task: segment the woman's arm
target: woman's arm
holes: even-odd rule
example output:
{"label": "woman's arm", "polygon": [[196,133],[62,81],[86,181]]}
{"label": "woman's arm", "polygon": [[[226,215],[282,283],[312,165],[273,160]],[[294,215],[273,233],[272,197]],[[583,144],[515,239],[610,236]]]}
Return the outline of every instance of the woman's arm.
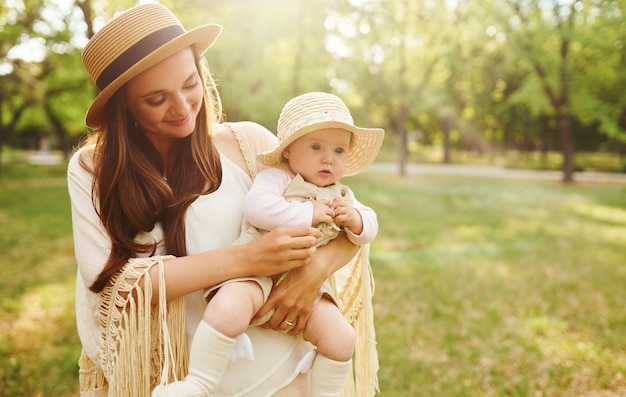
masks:
{"label": "woman's arm", "polygon": [[[248,244],[234,247],[228,247],[190,256],[165,260],[165,281],[167,289],[167,299],[174,299],[192,292],[215,285],[232,278],[250,276],[265,276],[280,273],[309,262],[315,250],[315,241],[320,235],[319,231],[308,227],[282,228]],[[93,177],[90,171],[84,168],[79,160],[81,156],[89,168],[91,155],[86,147],[74,155],[68,167],[68,186],[72,207],[72,217],[75,251],[80,276],[87,286],[91,285],[106,263],[111,247],[110,239],[95,210],[92,199],[92,189]],[[158,289],[158,281],[157,267],[152,267],[150,272],[153,288]],[[159,298],[155,292],[152,296],[154,304]]]}
{"label": "woman's arm", "polygon": [[356,255],[358,248],[348,240],[343,231],[339,236],[324,246],[318,248],[316,253],[310,261],[303,266],[291,270],[279,284],[274,286],[266,303],[255,316],[252,323],[274,309],[276,310],[264,327],[279,330],[282,322],[286,319],[291,320],[298,318],[296,325],[289,333],[295,335],[303,330],[316,300],[323,282],[333,273],[346,264]]}
{"label": "woman's arm", "polygon": [[[214,250],[190,256],[174,258],[164,262],[165,270],[165,281],[167,288],[167,299],[170,300],[207,287],[212,286],[233,278],[249,276],[269,276],[282,273],[310,263],[316,250],[315,242],[321,233],[316,229],[308,227],[283,227],[243,245],[238,245]],[[153,267],[150,272],[153,286],[158,286],[158,269]],[[153,303],[158,300],[158,294],[153,294]]]}

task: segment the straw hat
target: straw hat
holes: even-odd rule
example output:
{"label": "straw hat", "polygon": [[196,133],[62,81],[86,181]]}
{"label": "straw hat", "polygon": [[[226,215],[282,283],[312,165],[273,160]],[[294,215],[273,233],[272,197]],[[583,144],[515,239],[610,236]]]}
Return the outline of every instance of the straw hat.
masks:
{"label": "straw hat", "polygon": [[295,97],[285,105],[280,115],[277,128],[279,146],[273,150],[258,155],[258,160],[271,167],[283,162],[283,152],[286,147],[297,139],[308,133],[328,128],[337,128],[350,131],[353,135],[345,172],[346,176],[358,174],[367,168],[374,160],[383,142],[384,130],[377,128],[361,128],[355,126],[349,110],[343,101],[335,95],[319,92],[312,92]]}
{"label": "straw hat", "polygon": [[221,32],[222,26],[214,24],[203,25],[187,32],[176,17],[163,5],[151,3],[133,7],[119,14],[108,22],[99,32],[95,34],[86,46],[82,54],[82,61],[93,81],[100,91],[86,114],[86,124],[93,127],[102,124],[104,120],[103,109],[105,104],[118,89],[135,76],[188,46],[194,45],[199,53],[204,53],[212,44]]}

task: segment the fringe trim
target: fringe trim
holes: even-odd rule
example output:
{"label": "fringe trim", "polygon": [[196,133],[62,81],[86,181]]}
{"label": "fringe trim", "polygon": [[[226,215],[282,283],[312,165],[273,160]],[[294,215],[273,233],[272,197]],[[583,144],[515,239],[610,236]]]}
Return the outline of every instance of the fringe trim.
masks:
{"label": "fringe trim", "polygon": [[[159,384],[181,379],[185,376],[188,367],[184,324],[185,314],[185,303],[182,297],[167,303],[163,261],[171,256],[140,258],[131,259],[127,265],[100,294],[100,307],[98,318],[102,331],[102,343],[99,351],[101,370],[98,371],[88,358],[80,360],[88,366],[80,370],[84,373],[81,382],[81,392],[104,386],[108,383],[108,393],[109,397],[136,396],[149,396],[152,388]],[[158,266],[159,276],[159,301],[157,305],[151,304],[153,290],[150,277],[146,274],[154,265]]]}
{"label": "fringe trim", "polygon": [[353,376],[348,377],[341,395],[343,397],[370,397],[380,392],[377,375],[379,368],[374,322],[374,314],[372,302],[375,287],[374,280],[369,260],[369,244],[361,247],[357,259],[353,264],[352,270],[341,291],[337,292],[337,300],[344,317],[352,324],[356,332],[355,354],[353,360]]}
{"label": "fringe trim", "polygon": [[103,373],[88,356],[82,352],[78,362],[79,368],[79,386],[81,391],[86,391],[105,390],[108,384]]}
{"label": "fringe trim", "polygon": [[[81,392],[109,389],[108,397],[150,396],[150,390],[158,384],[170,383],[183,378],[187,372],[188,365],[184,324],[185,314],[185,305],[183,297],[167,303],[164,293],[160,294],[158,305],[151,305],[152,293],[151,278],[144,275],[155,265],[159,267],[159,291],[165,291],[164,270],[163,260],[169,257],[132,259],[128,265],[101,294],[99,320],[102,330],[102,344],[100,350],[101,369],[83,353],[79,361],[79,380]],[[348,378],[341,397],[370,397],[379,392],[377,373],[379,368],[375,334],[372,300],[375,288],[369,260],[369,245],[361,248],[342,290],[337,293],[337,302],[344,315],[355,328],[357,336],[352,375]]]}

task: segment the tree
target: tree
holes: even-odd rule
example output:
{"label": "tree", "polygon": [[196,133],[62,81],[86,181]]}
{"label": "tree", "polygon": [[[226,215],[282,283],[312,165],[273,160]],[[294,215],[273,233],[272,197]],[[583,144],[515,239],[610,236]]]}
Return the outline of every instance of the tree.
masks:
{"label": "tree", "polygon": [[[517,64],[529,72],[519,88],[511,97],[511,101],[525,104],[536,117],[548,117],[554,120],[563,158],[563,181],[567,183],[574,181],[575,161],[575,143],[573,127],[576,121],[580,121],[584,124],[600,120],[600,125],[615,136],[622,136],[616,130],[618,115],[614,115],[607,121],[605,111],[600,111],[591,116],[588,107],[601,108],[607,105],[607,101],[593,94],[593,78],[589,71],[595,74],[603,68],[600,63],[607,58],[594,59],[584,53],[603,54],[605,45],[600,43],[597,35],[588,35],[590,29],[605,29],[615,31],[604,23],[606,14],[620,15],[623,19],[623,10],[617,9],[617,2],[603,1],[580,1],[506,0],[513,13],[504,17],[505,21],[502,25],[506,34]],[[618,80],[616,75],[610,84],[615,84]],[[601,18],[593,18],[597,14]]]}
{"label": "tree", "polygon": [[581,28],[580,35],[592,44],[583,46],[577,59],[577,67],[583,78],[577,81],[575,89],[583,94],[573,98],[575,108],[578,121],[584,126],[593,126],[608,138],[607,145],[611,145],[616,149],[626,150],[626,98],[623,94],[623,89],[626,85],[626,76],[623,72],[626,68],[626,34],[624,28],[624,17],[626,13],[626,1],[599,1],[583,16],[590,21]]}
{"label": "tree", "polygon": [[378,1],[372,0],[354,5],[348,2],[333,16],[335,23],[331,32],[334,42],[337,67],[336,76],[338,88],[357,97],[356,104],[361,104],[362,114],[368,114],[371,125],[384,125],[391,133],[389,138],[397,140],[399,173],[404,174],[407,157],[408,132],[425,125],[437,111],[453,114],[456,110],[442,106],[443,97],[434,82],[447,73],[444,60],[446,52],[446,35],[442,33],[442,26],[448,26],[444,3],[415,0]]}
{"label": "tree", "polygon": [[76,45],[76,20],[73,12],[75,8],[67,3],[39,0],[16,2],[12,9],[2,8],[4,25],[0,37],[0,63],[7,72],[0,72],[0,78],[3,89],[0,95],[0,147],[19,129],[26,131],[38,131],[39,138],[53,137],[66,158],[70,150],[70,141],[69,134],[80,134],[84,129],[82,121],[85,105],[85,98],[87,76],[80,64],[80,58]]}
{"label": "tree", "polygon": [[215,22],[223,25],[223,33],[206,55],[211,70],[217,81],[228,121],[254,120],[274,131],[281,107],[292,97],[303,92],[316,90],[325,91],[329,90],[328,77],[329,57],[325,50],[325,19],[332,1],[328,0],[295,1],[291,0],[223,0],[212,2],[209,7],[204,0],[173,1],[173,9],[187,27],[191,27],[206,23]]}
{"label": "tree", "polygon": [[92,99],[93,91],[89,88],[92,84],[81,63],[79,50],[73,48],[70,53],[66,54],[51,53],[42,63],[43,70],[39,80],[43,83],[43,97],[40,103],[49,125],[51,134],[56,138],[56,145],[67,159],[71,151],[71,142],[85,132],[84,120],[85,110]]}
{"label": "tree", "polygon": [[[480,153],[509,148],[529,150],[559,147],[563,153],[564,181],[573,180],[575,146],[626,151],[626,99],[620,87],[625,86],[626,40],[623,27],[626,9],[625,0],[498,0],[484,3],[467,0],[309,0],[216,0],[209,5],[203,0],[162,0],[189,28],[213,21],[224,25],[223,34],[206,56],[219,87],[228,120],[254,120],[274,130],[280,109],[288,99],[300,93],[315,90],[335,92],[345,100],[358,124],[380,126],[387,130],[386,145],[397,145],[399,173],[404,173],[408,156],[407,147],[413,136],[422,143],[443,146],[443,162],[452,162],[452,148]],[[73,4],[56,0],[13,0],[14,10],[0,3],[0,146],[27,132],[55,135],[56,144],[66,152],[70,142],[85,131],[83,116],[97,90],[89,81],[78,53],[102,21],[135,4],[136,0],[76,0]],[[23,57],[23,47],[36,44],[43,58]]]}
{"label": "tree", "polygon": [[23,44],[25,32],[33,31],[33,27],[39,16],[37,9],[41,2],[35,1],[24,5],[24,9],[10,9],[4,5],[0,7],[0,20],[6,21],[0,35],[0,87],[3,87],[0,91],[0,163],[1,165],[2,149],[17,125],[24,111],[36,102],[37,82],[36,77],[38,72],[38,68],[16,56],[15,49],[17,45]]}

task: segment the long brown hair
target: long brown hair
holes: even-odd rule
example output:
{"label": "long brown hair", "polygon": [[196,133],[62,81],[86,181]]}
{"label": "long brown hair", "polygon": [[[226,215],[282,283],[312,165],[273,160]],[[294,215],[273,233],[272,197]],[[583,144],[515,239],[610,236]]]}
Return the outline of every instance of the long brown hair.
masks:
{"label": "long brown hair", "polygon": [[212,140],[211,125],[222,120],[221,102],[213,80],[204,61],[194,50],[198,72],[205,78],[204,99],[196,121],[196,128],[191,135],[176,142],[173,149],[175,166],[169,171],[167,182],[163,177],[165,165],[161,156],[144,134],[139,131],[127,109],[123,87],[108,101],[106,111],[109,117],[106,123],[95,130],[87,142],[96,144],[93,155],[94,181],[92,192],[94,206],[111,239],[111,251],[104,268],[90,288],[94,292],[100,292],[129,260],[139,254],[154,254],[159,242],[136,242],[135,238],[139,232],[150,232],[158,221],[162,224],[166,253],[178,256],[186,255],[184,216],[187,208],[198,196],[215,191],[221,183],[222,171],[218,152]]}

